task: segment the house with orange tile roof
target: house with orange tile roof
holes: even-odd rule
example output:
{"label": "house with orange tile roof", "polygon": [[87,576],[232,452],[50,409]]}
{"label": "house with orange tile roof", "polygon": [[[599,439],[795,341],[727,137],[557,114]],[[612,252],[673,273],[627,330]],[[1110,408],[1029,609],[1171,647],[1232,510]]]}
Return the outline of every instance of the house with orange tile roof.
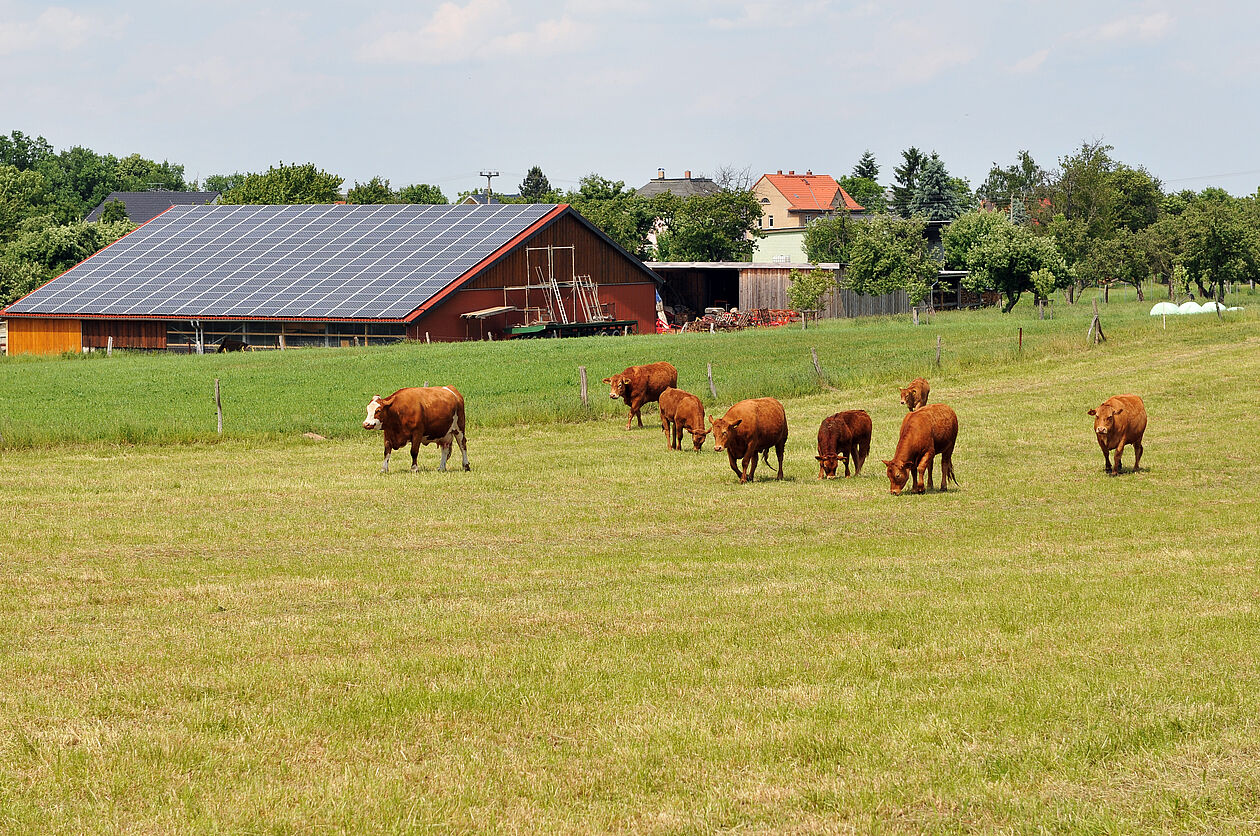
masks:
{"label": "house with orange tile roof", "polygon": [[753,189],[763,211],[759,225],[763,232],[776,229],[805,227],[813,219],[834,213],[842,208],[852,212],[865,211],[830,175],[817,175],[808,170],[803,174],[779,171],[774,174],[765,174],[758,180]]}

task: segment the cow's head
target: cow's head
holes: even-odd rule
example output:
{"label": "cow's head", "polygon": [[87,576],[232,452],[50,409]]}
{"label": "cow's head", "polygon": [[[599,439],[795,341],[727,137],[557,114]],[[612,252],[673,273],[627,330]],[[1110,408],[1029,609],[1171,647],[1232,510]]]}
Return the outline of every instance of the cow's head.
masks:
{"label": "cow's head", "polygon": [[687,427],[687,430],[692,436],[694,450],[698,453],[701,452],[705,440],[710,431],[703,428],[696,430]]}
{"label": "cow's head", "polygon": [[631,383],[630,378],[623,373],[619,373],[608,378],[603,378],[604,383],[610,385],[610,398],[615,399],[622,398],[629,390]]}
{"label": "cow's head", "polygon": [[1106,440],[1115,429],[1115,418],[1124,412],[1123,407],[1115,407],[1105,402],[1097,408],[1088,410],[1087,414],[1094,417],[1094,429],[1100,439]]}
{"label": "cow's head", "polygon": [[847,464],[847,453],[832,453],[825,455],[820,455],[816,456],[816,460],[820,463],[820,478],[825,478],[829,479],[836,478],[839,464]]}
{"label": "cow's head", "polygon": [[909,410],[913,411],[918,404],[918,392],[913,386],[899,389],[901,404],[906,406]]}
{"label": "cow's head", "polygon": [[742,419],[729,420],[724,417],[715,420],[710,417],[710,431],[714,436],[714,452],[722,452],[741,423]]}
{"label": "cow's head", "polygon": [[363,428],[366,430],[372,430],[381,429],[383,415],[386,409],[386,406],[378,394],[368,404],[366,410],[366,416],[363,422]]}
{"label": "cow's head", "polygon": [[909,467],[896,461],[882,460],[887,469],[887,474],[890,481],[890,493],[895,496],[900,495],[910,475],[910,471]]}

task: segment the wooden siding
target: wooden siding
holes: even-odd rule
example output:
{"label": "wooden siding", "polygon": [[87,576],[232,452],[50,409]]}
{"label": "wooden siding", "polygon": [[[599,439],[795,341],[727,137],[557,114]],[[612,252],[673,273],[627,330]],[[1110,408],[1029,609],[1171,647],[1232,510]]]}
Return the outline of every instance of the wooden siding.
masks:
{"label": "wooden siding", "polygon": [[529,271],[535,274],[527,277],[526,251],[528,247],[575,246],[573,266],[566,251],[555,252],[555,277],[562,282],[569,280],[573,274],[590,276],[600,286],[619,284],[639,284],[650,280],[640,264],[606,242],[570,214],[566,213],[516,247],[497,263],[486,269],[462,287],[479,289],[511,287],[538,283],[535,265],[546,267],[546,253],[529,253]]}
{"label": "wooden siding", "polygon": [[165,322],[114,320],[83,320],[82,325],[83,347],[106,348],[108,344],[108,337],[113,336],[113,348],[162,349],[167,348],[167,330]]}
{"label": "wooden siding", "polygon": [[[789,309],[786,291],[791,270],[786,268],[753,267],[740,270],[739,291],[739,307],[744,310],[763,308],[776,309]],[[901,314],[909,312],[910,306],[907,294],[903,291],[877,296],[865,296],[846,289],[841,289],[829,295],[827,308],[823,312],[824,318],[840,318],[860,316]]]}
{"label": "wooden siding", "polygon": [[83,346],[80,321],[76,319],[48,319],[16,317],[8,319],[8,354],[13,355],[26,353],[39,354],[55,354],[67,351],[80,352]]}

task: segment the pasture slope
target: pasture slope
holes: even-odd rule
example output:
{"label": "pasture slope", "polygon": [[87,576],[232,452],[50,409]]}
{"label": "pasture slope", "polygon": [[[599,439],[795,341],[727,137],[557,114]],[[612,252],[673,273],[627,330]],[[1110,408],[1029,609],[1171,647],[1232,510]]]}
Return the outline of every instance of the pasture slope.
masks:
{"label": "pasture slope", "polygon": [[[1109,343],[1086,349],[1079,308],[1043,325],[1026,304],[1008,318],[986,312],[938,317],[930,329],[884,319],[799,332],[274,354],[263,357],[128,357],[0,362],[0,830],[7,832],[713,832],[1253,832],[1260,824],[1260,577],[1257,570],[1259,305],[1238,316],[1170,319],[1167,331],[1133,302],[1104,310]],[[684,387],[701,394],[710,358],[723,401],[773,390],[788,408],[787,480],[738,486],[722,454],[671,452],[657,427],[622,431],[625,408],[592,384],[592,416],[574,407],[578,362],[596,380],[634,360],[674,360]],[[436,450],[424,448],[421,473],[379,475],[380,436],[357,429],[368,396],[423,379],[460,384],[469,401],[471,473],[436,474]],[[959,415],[958,491],[892,498],[882,471],[903,412],[895,387],[922,372]],[[1086,411],[1113,393],[1140,392],[1150,413],[1144,472],[1107,479]],[[818,483],[813,443],[822,416],[858,406],[874,418],[873,453],[862,478]],[[208,443],[206,377],[228,380],[228,438]],[[815,343],[835,390],[818,390],[807,355]],[[936,333],[945,336],[943,369],[928,368]],[[309,429],[332,438],[315,444],[294,436]],[[1012,351],[1018,326],[1025,326],[1025,354]]]}

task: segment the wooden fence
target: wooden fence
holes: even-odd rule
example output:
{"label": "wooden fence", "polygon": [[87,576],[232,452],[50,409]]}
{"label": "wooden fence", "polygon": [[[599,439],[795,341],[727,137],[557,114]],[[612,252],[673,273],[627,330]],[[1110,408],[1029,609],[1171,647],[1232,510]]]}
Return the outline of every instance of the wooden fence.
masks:
{"label": "wooden fence", "polygon": [[[760,309],[785,309],[789,307],[786,291],[789,283],[790,268],[777,268],[754,267],[741,269],[739,280],[739,298],[741,308],[745,310]],[[841,318],[861,316],[906,314],[912,309],[905,290],[878,296],[866,296],[844,289],[839,289],[829,294],[826,307],[821,314],[825,318]]]}

